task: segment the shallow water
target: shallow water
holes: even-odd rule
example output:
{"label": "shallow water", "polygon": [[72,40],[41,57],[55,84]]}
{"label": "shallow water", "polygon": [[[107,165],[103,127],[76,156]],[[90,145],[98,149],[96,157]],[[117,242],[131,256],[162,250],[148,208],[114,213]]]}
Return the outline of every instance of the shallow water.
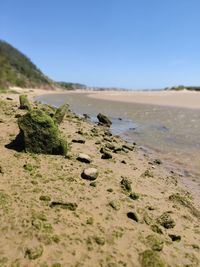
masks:
{"label": "shallow water", "polygon": [[67,101],[73,111],[79,114],[88,114],[95,121],[96,115],[100,112],[107,114],[112,118],[113,123],[112,130],[114,134],[118,134],[130,142],[135,142],[139,145],[146,148],[154,153],[158,157],[168,162],[170,166],[175,166],[182,173],[191,179],[195,178],[200,185],[200,140],[199,136],[200,130],[200,110],[181,108],[157,106],[152,105],[106,101],[89,98],[87,94],[77,93],[66,93],[68,94],[56,95],[48,95],[40,96],[38,100],[55,106],[59,106]]}

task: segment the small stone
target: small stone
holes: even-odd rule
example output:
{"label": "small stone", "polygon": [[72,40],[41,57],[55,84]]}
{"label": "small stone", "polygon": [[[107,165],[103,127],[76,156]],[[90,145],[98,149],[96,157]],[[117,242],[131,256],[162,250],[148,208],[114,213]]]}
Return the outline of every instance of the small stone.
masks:
{"label": "small stone", "polygon": [[169,235],[169,236],[173,242],[175,241],[179,242],[181,240],[181,236],[180,235],[170,234]]}
{"label": "small stone", "polygon": [[92,182],[91,181],[90,186],[95,187],[97,186],[97,184],[94,180],[94,182]]}
{"label": "small stone", "polygon": [[165,267],[166,265],[164,261],[161,257],[159,253],[155,251],[149,250],[145,250],[144,252],[140,254],[140,259],[142,267]]}
{"label": "small stone", "polygon": [[159,234],[163,234],[163,232],[161,228],[156,224],[155,224],[151,225],[151,227],[152,231]]}
{"label": "small stone", "polygon": [[131,192],[132,190],[131,185],[131,181],[124,177],[123,177],[120,183],[123,190],[127,192]]}
{"label": "small stone", "polygon": [[43,253],[43,247],[40,245],[32,248],[27,248],[25,252],[25,257],[28,257],[30,260],[34,260],[40,257],[41,257],[41,256]]}
{"label": "small stone", "polygon": [[138,200],[139,198],[139,194],[138,194],[134,192],[132,192],[129,196],[130,198],[134,200]]}
{"label": "small stone", "polygon": [[175,224],[175,221],[173,220],[168,212],[164,212],[158,219],[158,223],[164,227],[164,228],[169,229],[174,228]]}
{"label": "small stone", "polygon": [[122,160],[121,162],[122,164],[126,164],[128,163],[124,160]]}
{"label": "small stone", "polygon": [[155,159],[154,162],[155,164],[160,165],[162,164],[162,161],[159,159]]}
{"label": "small stone", "polygon": [[137,214],[134,212],[128,212],[127,215],[128,218],[133,220],[137,222],[139,221]]}
{"label": "small stone", "polygon": [[42,201],[51,201],[51,197],[46,195],[41,195],[39,199]]}
{"label": "small stone", "polygon": [[91,163],[92,161],[91,157],[86,154],[82,153],[80,153],[77,158],[77,160],[79,160],[81,162],[87,163]]}
{"label": "small stone", "polygon": [[86,222],[87,224],[92,225],[93,225],[94,221],[93,217],[89,217]]}
{"label": "small stone", "polygon": [[86,170],[85,168],[81,175],[82,178],[88,180],[96,180],[98,176],[98,170],[95,168],[87,168]]}
{"label": "small stone", "polygon": [[109,192],[113,192],[113,189],[112,188],[108,188],[107,191]]}
{"label": "small stone", "polygon": [[55,207],[59,207],[63,209],[67,209],[73,211],[75,211],[78,206],[76,203],[73,203],[69,202],[65,203],[53,201],[54,202],[51,202],[50,206],[51,208]]}
{"label": "small stone", "polygon": [[2,166],[0,166],[0,174],[4,174],[4,172]]}
{"label": "small stone", "polygon": [[115,210],[120,210],[120,202],[116,200],[113,200],[109,202],[109,205]]}
{"label": "small stone", "polygon": [[103,237],[95,237],[94,239],[97,244],[103,246],[105,243],[105,238]]}
{"label": "small stone", "polygon": [[85,144],[85,140],[83,139],[73,139],[72,142],[74,143]]}
{"label": "small stone", "polygon": [[122,146],[124,148],[130,151],[133,151],[134,150],[134,146],[129,144],[126,144]]}
{"label": "small stone", "polygon": [[112,154],[107,151],[105,151],[102,155],[102,157],[100,158],[105,159],[111,159],[112,158]]}

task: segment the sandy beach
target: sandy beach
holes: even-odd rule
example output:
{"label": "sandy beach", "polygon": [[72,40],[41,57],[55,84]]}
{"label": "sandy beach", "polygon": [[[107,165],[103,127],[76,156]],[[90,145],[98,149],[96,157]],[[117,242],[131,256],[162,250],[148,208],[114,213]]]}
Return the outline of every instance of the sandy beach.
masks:
{"label": "sandy beach", "polygon": [[134,103],[146,104],[166,106],[179,107],[196,109],[200,109],[200,93],[198,92],[185,91],[187,90],[183,91],[143,91],[145,92],[139,91],[128,92],[126,91],[100,91],[89,93],[89,97],[98,99],[107,100],[117,101],[121,102]]}
{"label": "sandy beach", "polygon": [[[200,262],[199,250],[200,238],[200,213],[190,193],[181,186],[179,174],[165,169],[159,159],[152,158],[135,145],[127,143],[118,137],[110,135],[107,127],[95,125],[69,111],[60,127],[63,136],[71,146],[67,157],[19,152],[4,147],[13,140],[19,131],[16,119],[27,112],[19,109],[18,94],[1,94],[0,99],[0,204],[1,210],[0,223],[0,265],[4,267],[39,267],[76,267],[80,266],[91,267],[97,266],[114,267],[145,267],[156,266],[165,267],[199,266]],[[95,181],[84,180],[80,174],[88,167],[96,168],[99,175]],[[37,95],[47,93],[43,90],[28,90],[19,89],[18,92],[27,94],[30,100]],[[91,163],[85,163],[77,160],[78,153],[83,153],[91,157]],[[92,93],[93,97],[114,97],[108,93]],[[102,158],[102,147],[112,156],[108,159]],[[52,206],[55,202],[64,204],[57,207]],[[116,93],[115,98],[119,98]]]}

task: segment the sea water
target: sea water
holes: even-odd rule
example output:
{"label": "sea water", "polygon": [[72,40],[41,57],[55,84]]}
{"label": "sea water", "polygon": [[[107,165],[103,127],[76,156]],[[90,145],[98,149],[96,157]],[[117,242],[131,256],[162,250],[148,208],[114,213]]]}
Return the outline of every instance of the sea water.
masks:
{"label": "sea water", "polygon": [[68,93],[64,94],[52,94],[41,96],[37,99],[39,100],[57,107],[64,103],[69,103],[71,110],[79,114],[87,114],[91,117],[93,122],[97,121],[96,117],[99,112],[106,114],[112,119],[113,124],[111,129],[113,133],[118,135],[130,142],[135,142],[140,146],[169,164],[169,166],[176,167],[179,172],[188,177],[188,181],[195,181],[199,187],[200,185],[200,114],[200,110],[196,109],[192,109],[160,106],[154,105],[130,103],[118,102],[89,98],[86,93]]}

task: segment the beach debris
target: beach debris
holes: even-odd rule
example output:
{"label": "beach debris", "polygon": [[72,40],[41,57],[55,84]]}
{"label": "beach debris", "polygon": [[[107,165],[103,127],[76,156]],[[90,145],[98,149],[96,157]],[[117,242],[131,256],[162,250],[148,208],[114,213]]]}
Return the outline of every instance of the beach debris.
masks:
{"label": "beach debris", "polygon": [[142,267],[165,267],[166,265],[164,261],[159,252],[151,250],[146,250],[140,254],[140,259]]}
{"label": "beach debris", "polygon": [[25,251],[25,259],[27,256],[30,260],[34,260],[42,256],[43,252],[43,247],[40,245],[36,246],[35,246],[31,248],[27,248]]}
{"label": "beach debris", "polygon": [[179,242],[181,240],[181,236],[180,235],[170,234],[169,235],[169,236],[173,242],[175,241]]}
{"label": "beach debris", "polygon": [[127,178],[122,176],[122,179],[120,183],[121,185],[121,189],[122,187],[123,191],[127,192],[131,192],[132,191],[132,187],[131,186],[132,182],[128,179]]}
{"label": "beach debris", "polygon": [[50,154],[59,155],[57,154],[65,155],[67,154],[68,148],[67,142],[60,137],[60,133],[58,128],[53,119],[49,116],[43,111],[38,109],[35,109],[30,111],[18,119],[18,125],[20,129],[20,134],[16,137],[17,141],[16,142],[23,147],[26,152],[35,153]]}
{"label": "beach debris", "polygon": [[87,163],[91,163],[92,161],[91,157],[88,155],[83,153],[79,153],[77,157],[77,160],[81,162]]}
{"label": "beach debris", "polygon": [[164,243],[164,242],[158,235],[154,234],[152,235],[148,235],[146,239],[146,242],[147,244],[152,250],[157,251],[161,251],[163,249]]}
{"label": "beach debris", "polygon": [[116,200],[113,200],[109,202],[109,205],[115,210],[120,210],[120,202]]}
{"label": "beach debris", "polygon": [[137,214],[134,212],[128,212],[127,215],[128,218],[137,222],[139,221]]}
{"label": "beach debris", "polygon": [[110,127],[112,123],[110,119],[105,115],[101,113],[100,112],[97,116],[98,119],[100,123],[108,127]]}
{"label": "beach debris", "polygon": [[163,226],[164,228],[169,229],[173,228],[175,227],[175,223],[174,219],[170,216],[169,212],[164,212],[157,220],[159,224]]}
{"label": "beach debris", "polygon": [[98,176],[98,170],[95,168],[86,168],[88,169],[84,169],[81,175],[82,178],[88,180],[96,180]]}
{"label": "beach debris", "polygon": [[21,95],[19,96],[20,108],[19,106],[20,109],[31,110],[31,106],[29,101],[27,95]]}
{"label": "beach debris", "polygon": [[62,123],[67,112],[69,108],[69,105],[68,104],[64,104],[60,106],[56,111],[54,116],[54,120],[58,123],[56,124],[60,124]]}
{"label": "beach debris", "polygon": [[63,202],[54,201],[50,203],[50,207],[52,208],[56,207],[60,207],[60,208],[69,210],[74,211],[75,211],[78,206],[76,203],[66,202],[65,203]]}

